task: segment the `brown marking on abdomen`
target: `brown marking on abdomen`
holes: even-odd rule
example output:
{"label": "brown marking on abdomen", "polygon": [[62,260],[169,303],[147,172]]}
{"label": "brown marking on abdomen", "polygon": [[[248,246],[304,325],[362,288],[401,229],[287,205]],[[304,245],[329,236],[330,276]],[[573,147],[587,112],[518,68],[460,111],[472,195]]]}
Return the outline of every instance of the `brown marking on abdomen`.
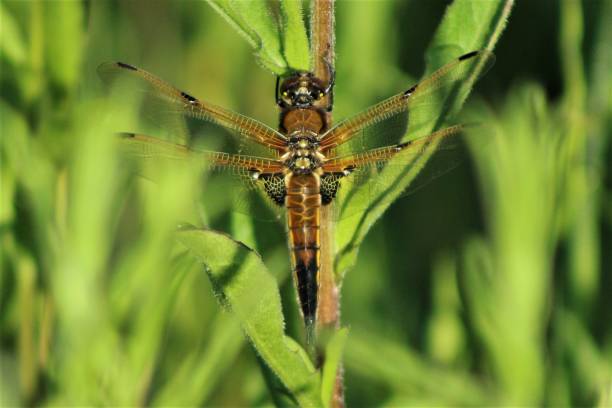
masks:
{"label": "brown marking on abdomen", "polygon": [[289,241],[289,247],[297,290],[302,313],[307,326],[312,326],[316,320],[317,301],[319,282],[320,256],[320,215],[321,201],[319,176],[314,174],[302,175],[289,174],[285,177],[286,189],[285,203],[287,210],[287,218]]}

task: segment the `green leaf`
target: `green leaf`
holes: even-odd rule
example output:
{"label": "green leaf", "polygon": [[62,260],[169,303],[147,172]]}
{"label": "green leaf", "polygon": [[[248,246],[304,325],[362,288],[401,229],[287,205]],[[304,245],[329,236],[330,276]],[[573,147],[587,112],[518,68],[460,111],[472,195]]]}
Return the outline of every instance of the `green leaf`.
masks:
{"label": "green leaf", "polygon": [[19,333],[20,342],[19,357],[19,369],[20,387],[24,400],[30,400],[36,391],[37,381],[39,374],[39,366],[37,362],[36,332],[37,324],[36,319],[37,293],[36,289],[38,272],[34,258],[25,251],[20,251],[16,262],[16,272],[19,303],[19,320],[20,324]]}
{"label": "green leaf", "polygon": [[28,172],[29,146],[29,130],[25,118],[3,101],[0,101],[0,135],[11,135],[11,137],[0,137],[0,161],[2,164],[0,178],[0,223],[7,225],[13,221],[16,213],[14,201],[16,196],[17,185],[19,181],[20,176],[25,178],[24,173]]}
{"label": "green leaf", "polygon": [[325,362],[323,368],[321,390],[321,396],[324,407],[329,408],[332,404],[333,392],[335,387],[338,370],[340,366],[343,352],[348,337],[349,329],[347,328],[342,328],[334,333],[331,339],[326,346],[325,355]]}
{"label": "green leaf", "polygon": [[[568,245],[568,255],[570,260],[569,279],[572,284],[571,297],[579,303],[586,317],[591,314],[592,302],[598,289],[601,267],[598,261],[600,259],[598,214],[596,203],[600,201],[598,190],[589,186],[592,175],[598,171],[597,161],[606,160],[602,158],[594,159],[599,150],[594,148],[602,138],[601,134],[597,135],[601,120],[596,107],[587,107],[592,96],[588,94],[587,81],[583,54],[584,20],[581,2],[562,2],[560,6],[560,33],[561,69],[564,80],[563,108],[565,112],[567,147],[563,153],[567,156],[567,172],[564,178],[567,190],[567,228],[572,232]],[[604,77],[599,81],[594,81],[600,89],[606,89],[609,97],[612,88],[605,86],[606,82]]]}
{"label": "green leaf", "polygon": [[398,395],[413,396],[423,395],[437,398],[431,405],[489,405],[492,400],[488,390],[471,377],[467,372],[460,372],[439,367],[423,358],[420,354],[404,345],[376,333],[353,330],[346,346],[346,363],[347,369],[371,382],[384,384]]}
{"label": "green leaf", "polygon": [[54,41],[46,41],[45,60],[52,79],[59,85],[71,90],[77,83],[81,75],[81,64],[83,55],[85,34],[84,32],[85,24],[84,6],[81,2],[63,1],[44,3],[44,27],[46,39],[51,37]]}
{"label": "green leaf", "polygon": [[496,0],[483,2],[478,0],[455,0],[447,9],[443,18],[426,53],[427,69],[429,73],[449,59],[473,50],[484,49],[492,50],[497,42],[506,25],[514,0]]}
{"label": "green leaf", "polygon": [[0,24],[0,55],[10,62],[17,65],[25,62],[26,56],[26,48],[19,28],[17,23],[9,11],[5,8],[4,4],[0,3],[0,20],[3,24]]}
{"label": "green leaf", "polygon": [[195,401],[206,402],[217,385],[234,363],[245,342],[236,319],[226,314],[218,314],[213,322],[207,328],[210,334],[205,346],[191,353],[172,375],[168,384],[163,387],[155,397],[152,406],[183,406],[191,405]]}
{"label": "green leaf", "polygon": [[297,70],[309,70],[309,48],[307,35],[303,17],[302,2],[293,0],[283,0],[281,3],[281,8],[283,39],[283,49],[285,57],[290,67]]}
{"label": "green leaf", "polygon": [[[470,0],[457,0],[447,8],[445,15],[426,53],[427,68],[426,74],[430,73],[452,59],[467,52],[482,49],[492,49],[505,26],[513,1],[492,1],[486,2]],[[335,272],[340,277],[355,264],[360,245],[371,227],[411,183],[425,165],[433,152],[434,148],[428,148],[424,154],[409,166],[403,169],[398,166],[389,166],[383,171],[380,192],[371,202],[368,208],[358,217],[345,218],[338,223],[336,240],[338,251],[335,261]],[[441,109],[438,115],[438,120],[433,122],[428,130],[433,131],[435,127],[439,127],[445,120],[444,113]],[[450,104],[459,107],[463,101],[457,100]]]}
{"label": "green leaf", "polygon": [[[472,153],[485,206],[488,241],[474,240],[465,248],[466,270],[466,299],[469,303],[470,318],[491,363],[491,373],[507,403],[511,405],[531,405],[540,403],[546,392],[547,376],[544,363],[548,358],[543,352],[541,345],[546,343],[546,329],[549,325],[548,301],[555,249],[559,244],[558,222],[562,197],[560,186],[566,179],[562,171],[563,155],[559,154],[567,135],[565,116],[549,109],[544,89],[538,85],[515,87],[507,97],[504,108],[498,113],[490,112],[483,107],[474,106],[474,118],[484,125],[470,131],[478,137],[468,139],[468,146]],[[480,149],[476,141],[489,138],[487,149]]]}
{"label": "green leaf", "polygon": [[247,41],[255,50],[256,55],[260,63],[266,68],[278,75],[283,74],[287,68],[287,63],[283,57],[278,25],[274,19],[266,1],[243,1],[221,0],[207,0],[211,7],[221,15],[238,33],[244,37]]}
{"label": "green leaf", "polygon": [[189,248],[206,266],[210,278],[222,304],[228,307],[237,317],[245,333],[261,357],[277,376],[299,406],[320,406],[319,376],[309,359],[306,352],[294,341],[284,334],[284,324],[278,287],[276,281],[266,268],[258,254],[243,244],[234,240],[223,234],[213,231],[188,228],[178,233],[179,241]]}
{"label": "green leaf", "polygon": [[[53,212],[55,173],[53,167],[44,150],[40,145],[37,138],[33,138],[24,115],[19,111],[14,110],[10,105],[0,100],[0,136],[0,160],[2,164],[2,170],[13,175],[16,185],[25,189],[29,207],[33,212],[37,228],[33,229],[44,245],[48,243],[46,235],[49,224],[48,220]],[[4,186],[6,193],[10,194],[9,186]],[[11,135],[5,138],[4,135]]]}

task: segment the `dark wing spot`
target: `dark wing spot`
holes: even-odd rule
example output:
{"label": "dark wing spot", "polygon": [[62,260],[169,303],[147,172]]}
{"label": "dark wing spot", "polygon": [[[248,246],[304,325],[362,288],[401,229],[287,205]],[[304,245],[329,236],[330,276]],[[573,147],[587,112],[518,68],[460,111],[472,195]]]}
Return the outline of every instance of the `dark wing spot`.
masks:
{"label": "dark wing spot", "polygon": [[117,65],[120,67],[131,70],[136,71],[138,71],[139,70],[135,67],[131,65],[121,62],[117,62]]}
{"label": "dark wing spot", "polygon": [[404,92],[403,96],[406,97],[410,96],[416,89],[418,87],[418,83],[417,85],[415,85],[406,91]]}
{"label": "dark wing spot", "polygon": [[284,206],[284,201],[286,194],[286,189],[284,181],[284,177],[280,174],[264,174],[260,177],[263,181],[263,186],[265,191],[269,198],[273,200],[274,203],[280,206]]}
{"label": "dark wing spot", "polygon": [[461,61],[472,58],[480,53],[480,51],[473,51],[459,57],[458,60]]}
{"label": "dark wing spot", "polygon": [[327,173],[322,175],[320,179],[320,192],[322,199],[322,204],[326,205],[332,202],[335,197],[340,186],[340,179],[345,176],[344,173]]}
{"label": "dark wing spot", "polygon": [[181,92],[181,96],[186,99],[191,103],[193,103],[197,101],[197,99],[190,95],[184,92]]}
{"label": "dark wing spot", "polygon": [[135,138],[136,135],[134,133],[122,132],[123,133],[118,133],[118,136],[122,138]]}
{"label": "dark wing spot", "polygon": [[408,142],[401,143],[396,146],[396,150],[398,151],[403,149],[408,146],[412,144],[413,141],[412,140],[410,141],[406,141]]}

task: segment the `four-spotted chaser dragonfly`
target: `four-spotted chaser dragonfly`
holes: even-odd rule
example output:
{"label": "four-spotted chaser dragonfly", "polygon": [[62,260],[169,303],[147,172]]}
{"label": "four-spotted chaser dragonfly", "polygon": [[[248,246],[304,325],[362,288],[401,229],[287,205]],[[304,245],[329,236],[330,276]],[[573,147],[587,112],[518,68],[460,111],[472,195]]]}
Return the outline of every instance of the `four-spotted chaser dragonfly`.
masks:
{"label": "four-spotted chaser dragonfly", "polygon": [[453,111],[452,102],[465,95],[476,78],[484,73],[494,62],[494,54],[483,50],[463,55],[439,69],[417,84],[331,127],[327,124],[326,113],[332,106],[324,107],[319,103],[332,92],[334,76],[330,66],[331,81],[325,83],[310,72],[292,72],[276,85],[276,102],[280,109],[280,122],[278,130],[250,118],[198,99],[172,86],[146,71],[121,62],[107,63],[99,67],[99,75],[107,81],[117,77],[135,80],[145,92],[145,97],[154,103],[153,115],[168,117],[172,115],[216,125],[237,136],[242,144],[262,146],[264,154],[251,154],[202,151],[141,134],[123,134],[122,143],[128,147],[131,154],[144,158],[195,158],[206,164],[207,168],[237,175],[250,187],[255,188],[275,206],[285,208],[293,273],[302,314],[307,327],[311,330],[316,320],[320,262],[320,220],[321,208],[333,202],[345,183],[351,183],[355,190],[371,188],[368,179],[374,170],[391,164],[408,165],[430,148],[443,145],[443,141],[461,132],[462,126],[458,125],[445,128],[415,139],[414,135],[423,127],[433,128],[441,113]]}

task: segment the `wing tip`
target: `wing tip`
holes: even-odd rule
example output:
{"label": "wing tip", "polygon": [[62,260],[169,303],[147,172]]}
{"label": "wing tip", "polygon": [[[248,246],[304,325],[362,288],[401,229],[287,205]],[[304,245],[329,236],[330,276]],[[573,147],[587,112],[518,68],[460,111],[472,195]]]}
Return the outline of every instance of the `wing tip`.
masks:
{"label": "wing tip", "polygon": [[134,71],[138,71],[139,70],[135,67],[129,64],[118,61],[114,63],[119,67]]}
{"label": "wing tip", "polygon": [[480,57],[482,60],[486,60],[490,67],[495,61],[495,54],[491,50],[485,49],[481,49],[479,50],[475,50],[462,55],[456,60],[460,61],[464,61],[469,60],[476,57]]}
{"label": "wing tip", "polygon": [[482,53],[482,51],[480,50],[476,50],[467,53],[463,55],[458,58],[459,61],[463,61],[474,57]]}

